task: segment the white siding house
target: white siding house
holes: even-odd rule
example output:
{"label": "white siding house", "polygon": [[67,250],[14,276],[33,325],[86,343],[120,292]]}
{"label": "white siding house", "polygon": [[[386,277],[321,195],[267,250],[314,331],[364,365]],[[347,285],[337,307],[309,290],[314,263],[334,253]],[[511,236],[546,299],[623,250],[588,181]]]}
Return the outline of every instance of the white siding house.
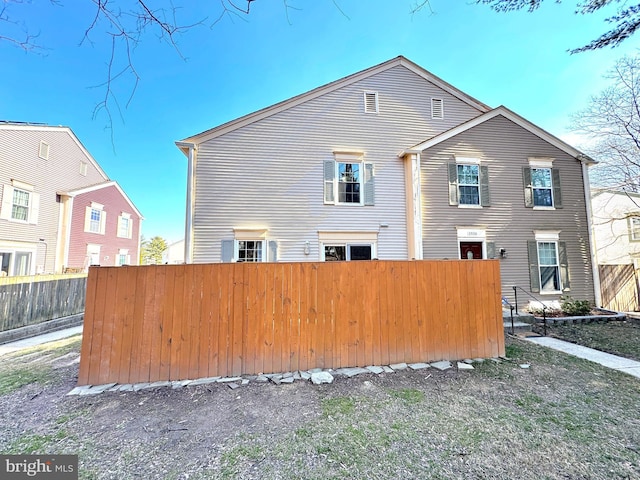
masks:
{"label": "white siding house", "polygon": [[432,258],[501,258],[504,294],[510,296],[512,284],[554,300],[567,291],[591,300],[595,299],[589,224],[586,167],[592,161],[573,148],[505,108],[492,109],[405,58],[399,57],[175,143],[188,159],[187,211],[185,245],[185,262],[265,261],[398,260]]}

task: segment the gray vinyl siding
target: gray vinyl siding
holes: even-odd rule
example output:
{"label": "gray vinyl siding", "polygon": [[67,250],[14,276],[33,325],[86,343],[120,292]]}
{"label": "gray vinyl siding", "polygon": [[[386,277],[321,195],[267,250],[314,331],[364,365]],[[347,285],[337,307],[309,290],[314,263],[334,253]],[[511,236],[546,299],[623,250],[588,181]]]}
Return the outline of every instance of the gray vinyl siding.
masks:
{"label": "gray vinyl siding", "polygon": [[[402,150],[477,116],[481,113],[401,66],[397,66],[202,143],[198,147],[195,169],[194,262],[220,262],[222,241],[234,238],[233,228],[263,227],[268,229],[267,238],[278,242],[278,261],[314,261],[320,258],[318,231],[379,231],[377,257],[383,259],[407,259],[407,245],[404,166],[397,154]],[[324,205],[324,161],[333,160],[335,150],[364,152],[364,160],[375,165],[375,206]],[[378,92],[379,114],[364,113],[364,90]],[[444,120],[431,120],[431,96],[444,99]],[[304,241],[310,241],[310,255],[304,255]],[[390,225],[380,229],[381,222]]]}
{"label": "gray vinyl siding", "polygon": [[[107,179],[87,158],[85,154],[65,130],[12,129],[5,127],[0,129],[0,201],[4,193],[3,186],[11,183],[12,179],[32,185],[35,193],[40,195],[39,212],[37,224],[27,224],[0,219],[0,241],[38,243],[36,258],[31,260],[37,265],[41,265],[45,254],[45,246],[37,240],[44,238],[47,244],[46,251],[46,272],[53,272],[57,245],[60,205],[56,200],[56,192],[75,189],[103,182]],[[40,141],[49,143],[49,156],[46,161],[38,156]],[[88,163],[86,177],[80,174],[80,161]]]}
{"label": "gray vinyl siding", "polygon": [[[585,199],[581,163],[565,153],[502,116],[498,116],[486,122],[424,151],[422,157],[423,254],[425,259],[445,258],[458,259],[457,226],[486,228],[486,242],[495,242],[496,253],[503,247],[507,252],[507,259],[500,259],[503,294],[513,301],[513,285],[519,286],[530,292],[530,284],[527,249],[527,241],[535,239],[533,230],[560,230],[559,242],[566,242],[570,277],[570,295],[577,299],[594,300],[594,293]],[[488,167],[491,206],[472,209],[449,205],[449,195],[447,163],[451,161],[453,155],[481,158],[481,164]],[[552,166],[560,171],[563,208],[550,211],[525,208],[522,169],[528,165],[528,157],[550,157],[555,159]],[[540,300],[556,300],[559,296],[535,293]],[[529,298],[522,294],[518,301],[529,302]]]}

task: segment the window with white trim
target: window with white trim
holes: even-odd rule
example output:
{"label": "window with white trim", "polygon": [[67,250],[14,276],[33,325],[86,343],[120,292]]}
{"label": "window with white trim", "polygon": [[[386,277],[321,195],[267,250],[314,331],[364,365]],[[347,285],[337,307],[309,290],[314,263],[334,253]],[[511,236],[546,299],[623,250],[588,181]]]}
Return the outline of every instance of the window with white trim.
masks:
{"label": "window with white trim", "polygon": [[531,292],[538,292],[542,294],[559,294],[565,291],[569,291],[569,274],[567,248],[567,243],[559,240],[559,231],[535,231],[535,240],[528,242],[528,249],[530,269],[531,287]]}
{"label": "window with white trim", "polygon": [[377,244],[378,232],[371,232],[367,231],[359,232],[319,232],[320,261],[345,261],[370,260],[377,257]]}
{"label": "window with white trim", "polygon": [[15,220],[28,221],[29,217],[30,196],[30,192],[14,188],[13,192],[12,209],[11,218]]}
{"label": "window with white trim", "polygon": [[553,194],[552,185],[551,168],[531,168],[531,183],[533,191],[533,203],[534,207],[553,207]]}
{"label": "window with white trim", "polygon": [[235,240],[235,249],[234,256],[237,262],[261,262],[265,261],[265,240]]}
{"label": "window with white trim", "polygon": [[549,209],[562,208],[562,199],[560,181],[560,173],[558,169],[553,167],[554,159],[548,158],[529,158],[529,166],[523,168],[523,179],[524,187],[525,207],[537,209]]}
{"label": "window with white trim", "polygon": [[118,218],[118,229],[117,236],[121,238],[132,238],[132,220],[130,214],[123,212]]}
{"label": "window with white trim", "polygon": [[324,244],[324,261],[346,261],[369,260],[373,258],[373,244]]}
{"label": "window with white trim", "polygon": [[130,256],[128,252],[128,249],[119,249],[116,266],[121,266],[130,264]]}
{"label": "window with white trim", "polygon": [[476,158],[457,157],[455,162],[450,162],[448,166],[449,184],[449,204],[462,207],[469,206],[490,206],[489,191],[489,178],[488,167],[484,165],[480,165],[480,160]]}
{"label": "window with white trim", "polygon": [[104,210],[104,206],[93,201],[89,206],[86,207],[85,220],[85,226],[84,231],[88,233],[92,233],[104,235],[106,227],[106,213]]}
{"label": "window with white trim", "polygon": [[640,217],[630,217],[629,219],[629,223],[630,237],[631,241],[640,241]]}
{"label": "window with white trim", "polygon": [[557,242],[537,242],[540,277],[540,288],[541,292],[555,293],[561,291],[560,272],[558,258]]}
{"label": "window with white trim", "polygon": [[32,252],[16,251],[0,251],[0,276],[23,276],[31,274],[31,270]]}
{"label": "window with white trim", "polygon": [[324,203],[339,205],[375,205],[375,180],[373,163],[365,162],[363,153],[354,153],[334,152],[335,160],[328,160],[324,162]]}

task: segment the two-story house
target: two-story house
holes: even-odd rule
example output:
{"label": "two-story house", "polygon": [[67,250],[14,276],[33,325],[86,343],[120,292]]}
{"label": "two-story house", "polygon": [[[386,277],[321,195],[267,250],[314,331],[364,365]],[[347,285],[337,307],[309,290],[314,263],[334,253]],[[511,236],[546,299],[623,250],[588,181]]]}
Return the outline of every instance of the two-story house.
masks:
{"label": "two-story house", "polygon": [[602,284],[602,302],[604,307],[622,311],[633,311],[639,308],[638,270],[640,269],[640,194],[615,190],[600,189],[593,192],[592,199],[593,224],[597,263]]}
{"label": "two-story house", "polygon": [[187,210],[185,250],[186,262],[269,261],[320,261],[500,258],[504,296],[512,297],[514,285],[544,300],[557,300],[562,293],[593,301],[596,297],[590,238],[587,167],[593,161],[572,147],[504,107],[492,109],[405,58],[399,57],[175,143],[188,158]]}
{"label": "two-story house", "polygon": [[0,275],[30,275],[42,273],[61,273],[68,270],[83,271],[91,264],[112,265],[138,263],[140,230],[142,215],[115,181],[111,181],[99,165],[68,127],[0,121]]}

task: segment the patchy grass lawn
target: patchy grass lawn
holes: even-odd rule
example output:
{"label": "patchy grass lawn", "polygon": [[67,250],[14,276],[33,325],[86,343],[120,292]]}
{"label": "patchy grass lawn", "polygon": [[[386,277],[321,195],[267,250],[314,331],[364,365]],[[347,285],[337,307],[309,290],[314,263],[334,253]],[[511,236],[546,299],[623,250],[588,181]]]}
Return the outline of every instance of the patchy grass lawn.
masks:
{"label": "patchy grass lawn", "polygon": [[[11,381],[0,396],[0,453],[56,453],[79,454],[81,479],[405,479],[640,479],[640,381],[633,377],[517,339],[507,339],[507,361],[486,361],[469,372],[426,370],[336,378],[334,384],[315,386],[300,381],[290,385],[255,384],[233,390],[221,384],[172,390],[167,388],[79,397],[64,396],[76,383],[77,365],[68,365],[74,353],[59,346],[8,358],[0,356],[0,375],[21,379]],[[31,378],[19,373],[33,366],[43,369]],[[525,363],[532,365],[528,370],[518,366]]]}
{"label": "patchy grass lawn", "polygon": [[550,336],[631,359],[640,361],[640,323],[635,321],[611,321],[602,323],[591,323],[548,326],[546,333]]}

